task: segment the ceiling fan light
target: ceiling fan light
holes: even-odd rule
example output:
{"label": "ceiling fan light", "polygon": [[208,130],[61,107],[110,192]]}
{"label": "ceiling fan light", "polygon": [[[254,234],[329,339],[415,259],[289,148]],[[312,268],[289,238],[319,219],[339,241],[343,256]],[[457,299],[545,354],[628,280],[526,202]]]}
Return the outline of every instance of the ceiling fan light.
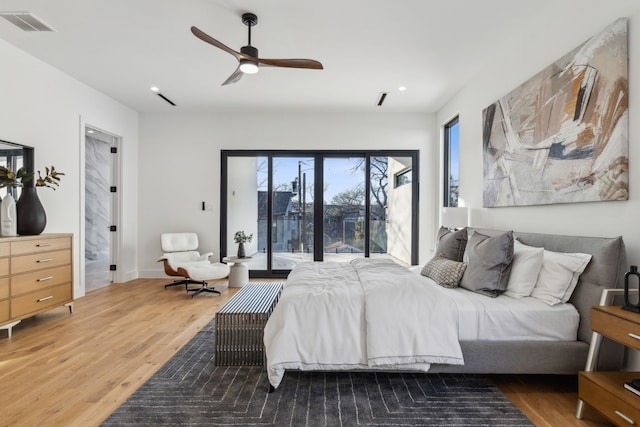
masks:
{"label": "ceiling fan light", "polygon": [[242,72],[246,74],[254,74],[258,72],[258,65],[256,62],[245,59],[241,59],[240,61],[240,65],[239,67]]}

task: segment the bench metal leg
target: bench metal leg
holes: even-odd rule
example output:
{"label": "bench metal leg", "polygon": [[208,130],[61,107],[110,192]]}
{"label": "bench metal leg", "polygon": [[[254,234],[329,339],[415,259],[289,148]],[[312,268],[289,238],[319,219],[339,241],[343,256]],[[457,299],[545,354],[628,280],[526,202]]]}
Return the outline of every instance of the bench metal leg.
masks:
{"label": "bench metal leg", "polygon": [[263,339],[265,325],[279,298],[283,282],[251,282],[244,286],[216,312],[215,366],[264,366],[265,356]]}

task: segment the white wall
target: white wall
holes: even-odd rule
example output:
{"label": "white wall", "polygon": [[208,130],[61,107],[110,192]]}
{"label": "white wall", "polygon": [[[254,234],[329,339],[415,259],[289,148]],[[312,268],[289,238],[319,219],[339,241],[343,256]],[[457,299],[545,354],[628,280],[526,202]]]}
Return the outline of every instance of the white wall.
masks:
{"label": "white wall", "polygon": [[[234,240],[235,232],[242,230],[247,235],[253,234],[252,240],[244,244],[246,256],[251,256],[257,252],[258,240],[258,225],[257,220],[258,204],[257,193],[258,189],[256,178],[257,164],[256,157],[234,157],[228,159],[228,169],[227,210],[234,214],[227,222],[227,256],[236,256],[238,245]],[[219,207],[217,202],[214,209]]]}
{"label": "white wall", "polygon": [[66,175],[62,178],[60,188],[55,191],[45,188],[37,190],[47,214],[47,225],[44,232],[57,232],[74,233],[74,295],[78,297],[84,295],[84,280],[79,270],[85,259],[80,252],[80,240],[84,226],[81,218],[83,211],[83,160],[81,154],[82,135],[81,124],[85,122],[123,137],[122,149],[124,161],[122,166],[123,192],[121,255],[119,266],[122,280],[128,280],[137,277],[136,229],[137,225],[137,170],[138,118],[137,113],[52,67],[0,40],[0,95],[0,139],[35,147],[35,169],[43,171],[45,166],[54,166]]}
{"label": "white wall", "polygon": [[420,198],[420,258],[424,262],[432,249],[425,243],[434,241],[435,222],[431,214],[433,202],[437,197],[433,181],[437,176],[437,133],[434,114],[347,114],[333,113],[239,114],[140,114],[140,196],[139,263],[141,277],[164,277],[160,265],[155,262],[159,254],[159,235],[163,232],[193,230],[200,235],[201,247],[219,257],[219,209],[205,213],[200,208],[203,200],[219,204],[220,174],[220,149],[323,149],[420,149],[420,179],[422,183]]}
{"label": "white wall", "polygon": [[[640,146],[636,138],[640,130],[640,85],[635,81],[640,75],[640,4],[635,0],[619,0],[603,2],[598,0],[567,0],[554,5],[548,12],[539,17],[534,17],[521,34],[508,35],[513,39],[507,48],[491,52],[485,68],[477,72],[474,79],[453,99],[438,112],[437,124],[442,127],[455,113],[460,115],[460,197],[470,209],[470,222],[472,226],[535,232],[595,236],[623,236],[626,244],[629,264],[640,264],[640,194],[640,174],[635,162],[640,158]],[[482,110],[499,98],[622,16],[629,17],[629,121],[630,197],[629,201],[601,202],[506,208],[482,208],[483,175],[482,152]]]}
{"label": "white wall", "polygon": [[407,167],[403,164],[390,157],[388,160],[388,173],[389,185],[387,207],[387,242],[388,246],[387,250],[389,254],[397,259],[409,264],[411,263],[411,217],[412,211],[406,207],[411,206],[412,192],[412,183],[395,188],[395,175]]}

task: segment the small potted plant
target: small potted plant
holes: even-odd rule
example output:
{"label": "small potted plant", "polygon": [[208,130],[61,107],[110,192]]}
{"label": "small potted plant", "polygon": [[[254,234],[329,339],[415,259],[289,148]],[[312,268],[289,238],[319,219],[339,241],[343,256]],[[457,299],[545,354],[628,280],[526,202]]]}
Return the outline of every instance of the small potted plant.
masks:
{"label": "small potted plant", "polygon": [[[9,166],[0,166],[0,188],[9,187],[28,187],[24,184],[31,182],[34,176],[34,172],[27,172],[26,167],[21,167],[14,173]],[[51,168],[45,166],[45,175],[42,176],[41,171],[37,170],[38,176],[35,181],[35,186],[52,188],[54,191],[59,185],[60,177],[66,174],[56,171],[55,166],[51,166]]]}
{"label": "small potted plant", "polygon": [[244,258],[246,257],[244,245],[245,242],[249,242],[252,240],[253,234],[251,234],[247,235],[242,229],[241,231],[237,231],[234,236],[234,239],[237,244],[238,242],[238,246],[237,257],[240,258]]}

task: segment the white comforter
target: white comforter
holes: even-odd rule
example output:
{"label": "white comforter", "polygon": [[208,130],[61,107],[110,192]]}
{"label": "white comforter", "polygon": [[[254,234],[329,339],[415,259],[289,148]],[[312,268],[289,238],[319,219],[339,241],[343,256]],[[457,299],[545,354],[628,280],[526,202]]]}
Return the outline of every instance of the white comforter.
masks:
{"label": "white comforter", "polygon": [[454,302],[430,297],[433,287],[425,285],[418,275],[388,259],[358,259],[348,263],[299,263],[290,274],[277,306],[266,324],[264,338],[269,381],[275,388],[279,385],[286,369],[309,370],[363,369],[380,368],[398,369],[409,368],[427,371],[431,363],[464,364],[458,338],[458,313]]}

